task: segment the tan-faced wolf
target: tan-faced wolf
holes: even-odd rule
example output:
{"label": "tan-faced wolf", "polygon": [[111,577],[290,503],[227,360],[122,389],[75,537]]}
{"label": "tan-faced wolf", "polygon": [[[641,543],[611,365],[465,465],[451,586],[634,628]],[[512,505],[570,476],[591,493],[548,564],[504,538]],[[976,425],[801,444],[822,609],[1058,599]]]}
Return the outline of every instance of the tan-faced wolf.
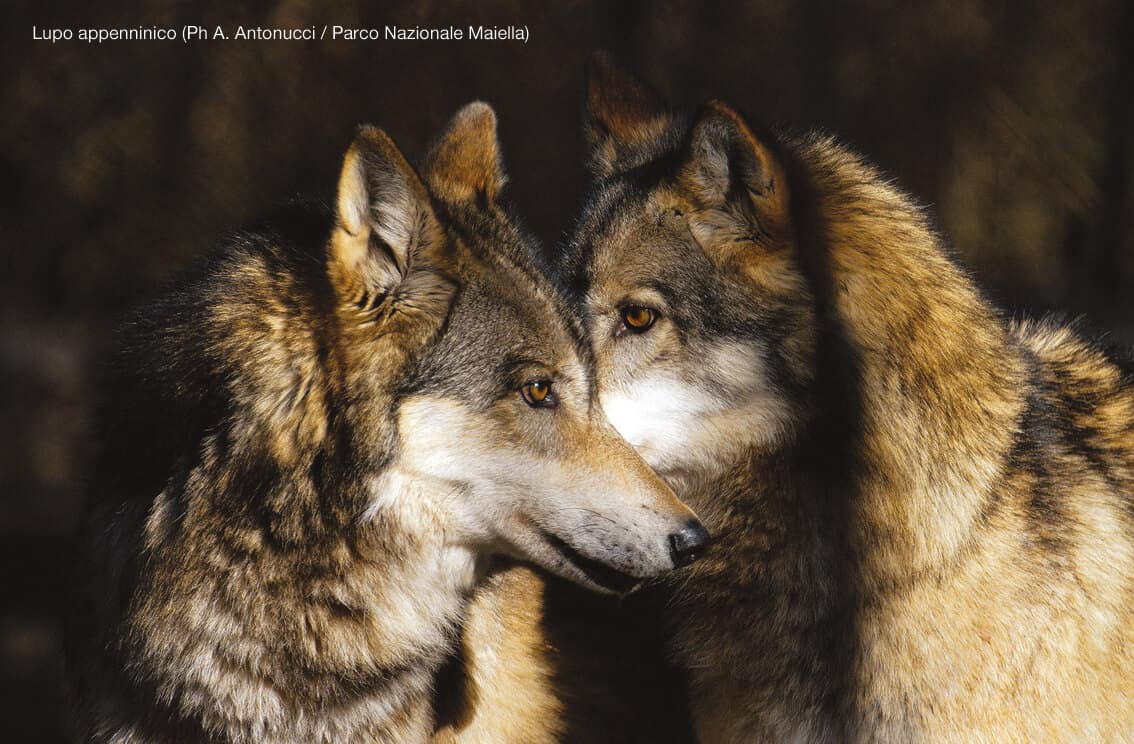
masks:
{"label": "tan-faced wolf", "polygon": [[528,242],[502,207],[495,115],[484,103],[460,111],[417,175],[384,132],[362,127],[343,161],[334,210],[296,203],[255,231],[239,233],[200,269],[142,310],[124,328],[105,410],[106,438],[80,543],[75,598],[68,624],[70,690],[81,739],[103,742],[400,742],[424,740],[432,730],[432,687],[487,555],[497,552],[519,556],[595,590],[618,592],[692,558],[705,540],[704,529],[601,416],[594,397],[593,356],[554,288],[530,266]]}
{"label": "tan-faced wolf", "polygon": [[730,106],[713,101],[690,115],[674,113],[644,85],[600,55],[589,71],[587,132],[596,179],[563,260],[563,281],[577,299],[595,350],[601,405],[616,428],[701,516],[716,539],[703,560],[681,574],[665,617],[671,654],[687,670],[694,726],[700,741],[1129,741],[1134,735],[1134,390],[1130,365],[1068,327],[1049,321],[1010,321],[984,298],[934,233],[923,210],[864,160],[826,135],[779,136],[758,131]]}

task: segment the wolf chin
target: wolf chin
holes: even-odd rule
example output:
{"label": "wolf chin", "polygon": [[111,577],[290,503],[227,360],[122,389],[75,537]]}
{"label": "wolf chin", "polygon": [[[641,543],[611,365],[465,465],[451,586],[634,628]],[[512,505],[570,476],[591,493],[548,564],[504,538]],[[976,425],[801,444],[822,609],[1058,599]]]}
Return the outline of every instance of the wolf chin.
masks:
{"label": "wolf chin", "polygon": [[103,416],[105,446],[96,469],[76,560],[74,596],[67,624],[67,677],[78,737],[95,742],[402,742],[426,740],[434,729],[433,700],[437,672],[452,646],[476,581],[491,580],[491,555],[530,561],[596,592],[622,593],[649,577],[691,561],[708,538],[699,522],[605,421],[597,405],[590,348],[554,287],[530,267],[530,245],[499,200],[503,183],[493,110],[479,102],[460,111],[426,160],[420,177],[383,132],[364,126],[344,157],[334,209],[295,203],[256,230],[239,233],[195,273],[180,281],[123,327]]}

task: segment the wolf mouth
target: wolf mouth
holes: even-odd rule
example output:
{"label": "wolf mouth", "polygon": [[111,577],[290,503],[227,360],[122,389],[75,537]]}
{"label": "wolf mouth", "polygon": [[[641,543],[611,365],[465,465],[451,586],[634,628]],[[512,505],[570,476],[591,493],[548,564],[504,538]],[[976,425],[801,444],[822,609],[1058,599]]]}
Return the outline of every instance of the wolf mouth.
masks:
{"label": "wolf mouth", "polygon": [[588,558],[580,553],[563,540],[552,534],[541,529],[542,536],[553,547],[572,565],[582,572],[590,580],[603,588],[619,594],[627,593],[640,583],[641,579],[622,572],[596,560]]}

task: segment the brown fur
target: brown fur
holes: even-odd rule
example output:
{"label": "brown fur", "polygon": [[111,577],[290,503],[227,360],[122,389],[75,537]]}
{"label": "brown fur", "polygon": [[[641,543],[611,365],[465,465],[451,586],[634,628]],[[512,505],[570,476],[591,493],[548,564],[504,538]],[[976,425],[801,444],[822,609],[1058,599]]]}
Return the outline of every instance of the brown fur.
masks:
{"label": "brown fur", "polygon": [[[788,138],[758,133],[727,105],[712,102],[691,116],[672,113],[626,73],[599,57],[590,70],[588,136],[597,180],[561,263],[562,282],[576,298],[596,351],[600,398],[614,425],[703,518],[716,538],[704,561],[663,579],[668,652],[686,672],[696,738],[703,742],[802,741],[1116,741],[1134,738],[1134,391],[1129,366],[1067,327],[1045,322],[1009,323],[950,258],[922,211],[864,160],[825,135]],[[614,680],[600,668],[590,670],[589,689],[614,700],[634,700],[649,678]],[[667,710],[631,705],[588,723],[599,732],[610,722],[651,720]],[[659,319],[643,334],[628,333],[620,315],[626,305],[651,307]],[[585,624],[596,638],[619,630],[595,617]],[[585,676],[557,688],[564,697],[589,686]],[[562,615],[548,612],[544,633],[550,638]],[[647,610],[636,620],[644,629],[657,620]]]}
{"label": "brown fur", "polygon": [[[503,183],[491,108],[477,102],[460,111],[418,177],[387,135],[362,127],[344,159],[334,211],[294,204],[260,229],[239,234],[196,273],[170,289],[126,324],[104,415],[106,450],[95,475],[76,562],[75,597],[68,621],[68,678],[78,737],[94,742],[425,742],[434,730],[435,676],[450,652],[474,584],[494,552],[524,558],[596,590],[613,576],[632,583],[673,567],[669,536],[689,527],[693,515],[613,431],[595,404],[589,349],[555,289],[529,265],[529,245],[495,197]],[[524,392],[536,380],[548,387],[553,405],[535,406]]]}
{"label": "brown fur", "polygon": [[686,744],[691,741],[684,676],[664,659],[660,620],[664,598],[650,589],[618,600],[588,592],[555,577],[521,567],[506,569],[497,579],[478,587],[463,628],[461,650],[447,687],[441,688],[452,706],[440,714],[441,725],[434,741],[438,744],[521,744],[544,742]]}
{"label": "brown fur", "polygon": [[[706,559],[674,582],[669,622],[671,652],[688,671],[695,726],[701,741],[901,741],[1126,739],[1134,733],[1134,388],[1124,368],[1066,327],[1006,322],[948,257],[920,210],[861,159],[827,137],[758,138],[739,115],[714,102],[686,124],[673,118],[654,166],[612,162],[575,239],[574,287],[582,293],[598,357],[600,394],[614,423],[702,516],[718,539]],[[693,390],[728,395],[746,373],[760,383],[756,396],[769,399],[740,417],[718,416],[711,431],[678,438],[703,458],[659,454],[614,415],[607,392],[649,383],[649,372],[671,370]],[[658,285],[673,292],[699,287],[698,307],[665,307],[649,341],[611,336],[619,304]]]}
{"label": "brown fur", "polygon": [[543,633],[545,579],[527,566],[511,566],[496,572],[480,584],[468,606],[451,688],[442,687],[442,694],[449,709],[439,712],[439,725],[433,740],[437,744],[523,742],[558,742],[564,731],[563,702],[554,691],[554,657],[557,651]]}

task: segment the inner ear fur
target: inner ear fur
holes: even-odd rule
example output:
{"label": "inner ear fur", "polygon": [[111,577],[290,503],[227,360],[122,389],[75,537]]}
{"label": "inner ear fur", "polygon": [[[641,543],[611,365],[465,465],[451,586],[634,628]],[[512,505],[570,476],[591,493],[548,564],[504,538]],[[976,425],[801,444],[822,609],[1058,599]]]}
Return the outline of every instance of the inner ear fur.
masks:
{"label": "inner ear fur", "polygon": [[428,156],[423,170],[426,181],[435,195],[448,202],[486,204],[493,204],[507,180],[501,161],[495,111],[486,103],[477,101],[468,104],[456,113]]}
{"label": "inner ear fur", "polygon": [[712,101],[701,108],[689,133],[683,158],[677,173],[677,184],[700,210],[730,213],[744,220],[755,219],[761,233],[784,235],[791,216],[786,171],[773,149],[756,136],[740,114],[721,102]]}
{"label": "inner ear fur", "polygon": [[344,157],[339,180],[336,204],[336,222],[331,246],[330,267],[333,280],[341,286],[369,293],[387,294],[405,278],[419,255],[430,246],[440,243],[443,237],[425,188],[418,176],[386,133],[372,126],[362,126]]}
{"label": "inner ear fur", "polygon": [[590,167],[597,177],[606,177],[629,169],[647,161],[659,148],[674,119],[667,102],[648,85],[619,64],[607,52],[595,51],[588,60],[586,74],[586,102],[584,132],[590,155]]}

